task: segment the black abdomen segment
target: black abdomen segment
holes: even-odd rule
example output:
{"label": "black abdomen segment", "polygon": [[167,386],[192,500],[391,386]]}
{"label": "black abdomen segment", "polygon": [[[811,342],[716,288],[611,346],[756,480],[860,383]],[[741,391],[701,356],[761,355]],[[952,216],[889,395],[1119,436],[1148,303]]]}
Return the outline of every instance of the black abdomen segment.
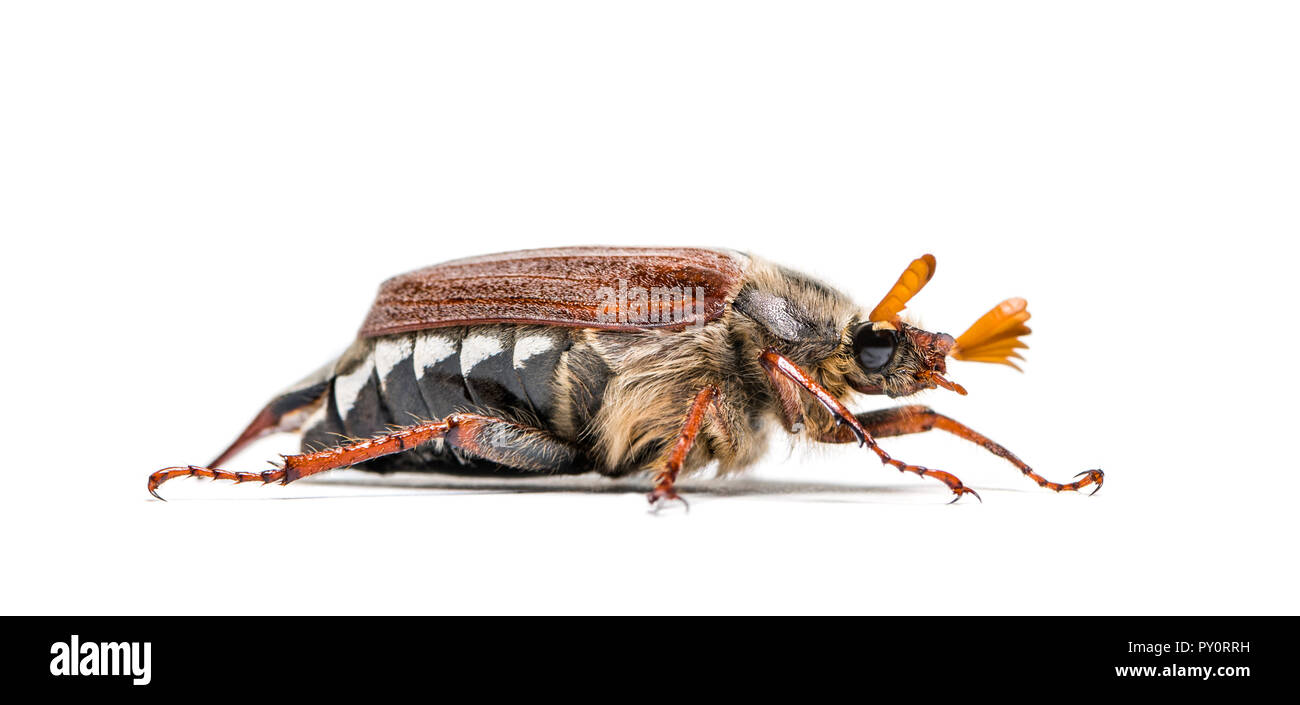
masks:
{"label": "black abdomen segment", "polygon": [[[459,411],[501,417],[551,431],[556,405],[556,375],[565,353],[573,346],[573,330],[542,326],[486,325],[444,328],[359,340],[339,359],[324,408],[303,433],[304,450],[334,445],[347,438],[362,438],[385,433],[389,428],[440,419]],[[437,466],[452,463],[454,467],[423,467],[448,471],[471,471],[482,462],[464,462],[437,445],[365,464],[367,469],[419,469],[413,466]]]}

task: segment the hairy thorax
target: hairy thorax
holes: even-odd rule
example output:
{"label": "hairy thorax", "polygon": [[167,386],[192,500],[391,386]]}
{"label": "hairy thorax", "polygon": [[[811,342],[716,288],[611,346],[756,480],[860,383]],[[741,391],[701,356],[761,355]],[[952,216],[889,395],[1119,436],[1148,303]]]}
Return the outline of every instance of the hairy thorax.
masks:
{"label": "hairy thorax", "polygon": [[757,349],[734,334],[735,317],[731,314],[706,326],[674,332],[600,332],[590,336],[590,343],[613,370],[600,408],[588,432],[595,445],[591,450],[601,473],[617,476],[662,469],[682,430],[682,424],[696,394],[708,385],[717,389],[720,402],[704,424],[683,468],[686,473],[697,471],[716,460],[720,475],[741,469],[762,457],[772,420],[770,395],[763,383],[763,374],[757,363]]}

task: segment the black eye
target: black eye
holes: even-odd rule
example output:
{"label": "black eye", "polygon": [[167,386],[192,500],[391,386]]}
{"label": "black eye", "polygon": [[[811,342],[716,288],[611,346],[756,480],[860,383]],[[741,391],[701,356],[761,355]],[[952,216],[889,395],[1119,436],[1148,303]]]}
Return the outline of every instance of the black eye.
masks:
{"label": "black eye", "polygon": [[895,331],[886,329],[874,331],[870,323],[864,325],[855,333],[853,341],[854,353],[860,366],[867,372],[876,372],[883,368],[892,358],[897,346],[897,335]]}

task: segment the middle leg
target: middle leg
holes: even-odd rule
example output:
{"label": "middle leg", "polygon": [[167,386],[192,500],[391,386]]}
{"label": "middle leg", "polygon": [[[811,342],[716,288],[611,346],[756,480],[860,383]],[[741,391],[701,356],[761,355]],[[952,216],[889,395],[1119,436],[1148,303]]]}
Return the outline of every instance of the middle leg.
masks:
{"label": "middle leg", "polygon": [[688,412],[676,444],[668,458],[664,469],[655,476],[655,489],[646,497],[653,506],[660,501],[676,500],[689,507],[685,500],[675,491],[674,484],[707,416],[725,431],[725,424],[721,420],[718,405],[718,389],[712,384],[701,389],[696,395]]}

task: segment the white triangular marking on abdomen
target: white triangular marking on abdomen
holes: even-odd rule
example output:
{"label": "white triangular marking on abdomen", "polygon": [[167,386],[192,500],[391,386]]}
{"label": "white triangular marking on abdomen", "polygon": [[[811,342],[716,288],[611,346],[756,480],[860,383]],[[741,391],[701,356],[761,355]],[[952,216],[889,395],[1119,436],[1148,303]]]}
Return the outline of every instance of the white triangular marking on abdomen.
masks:
{"label": "white triangular marking on abdomen", "polygon": [[360,365],[352,371],[337,376],[334,383],[334,394],[337,410],[341,419],[346,419],[348,413],[354,405],[361,390],[372,375],[374,368],[374,363],[372,355],[367,355]]}
{"label": "white triangular marking on abdomen", "polygon": [[386,379],[396,365],[413,355],[413,345],[409,336],[403,336],[395,339],[381,339],[376,342],[374,352],[375,363],[381,387],[386,390]]}
{"label": "white triangular marking on abdomen", "polygon": [[514,346],[513,365],[515,369],[522,369],[529,358],[543,353],[555,347],[556,343],[554,336],[546,334],[534,334],[517,339]]}
{"label": "white triangular marking on abdomen", "polygon": [[503,341],[499,336],[488,334],[474,334],[469,336],[463,341],[461,349],[460,360],[462,375],[467,376],[474,367],[490,357],[501,353],[504,349]]}
{"label": "white triangular marking on abdomen", "polygon": [[417,379],[422,378],[426,368],[432,367],[456,353],[456,341],[445,334],[431,333],[423,333],[415,340],[413,360]]}

